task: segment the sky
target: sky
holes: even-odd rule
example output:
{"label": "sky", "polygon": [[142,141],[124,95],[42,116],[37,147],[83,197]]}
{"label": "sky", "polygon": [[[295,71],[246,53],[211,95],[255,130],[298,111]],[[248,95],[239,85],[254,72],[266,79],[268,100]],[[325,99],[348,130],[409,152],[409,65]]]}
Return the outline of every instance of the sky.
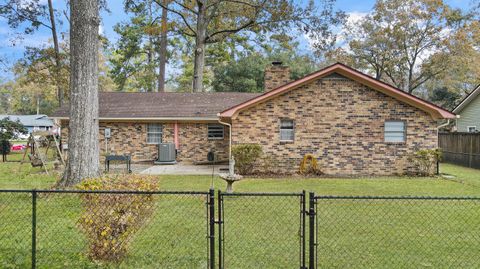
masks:
{"label": "sky", "polygon": [[[22,57],[27,46],[41,46],[47,44],[50,38],[50,32],[46,29],[41,29],[33,34],[29,35],[19,35],[23,37],[18,39],[17,31],[10,29],[5,19],[0,17],[0,57],[7,60],[7,65],[11,65]],[[111,12],[101,12],[102,24],[99,31],[106,36],[112,43],[118,38],[112,27],[119,22],[128,20],[128,16],[123,10],[123,0],[107,0],[109,8]],[[347,12],[350,16],[351,20],[357,19],[369,12],[374,6],[375,0],[338,0],[335,4],[337,9]],[[456,8],[467,9],[477,0],[445,0],[449,5]],[[8,79],[12,77],[12,74],[2,66],[0,66],[0,79]],[[65,0],[53,0],[54,5],[60,9],[65,8]],[[308,50],[308,40],[304,39],[300,41],[301,49]],[[64,24],[62,31],[67,31]],[[320,3],[323,0],[314,0]]]}

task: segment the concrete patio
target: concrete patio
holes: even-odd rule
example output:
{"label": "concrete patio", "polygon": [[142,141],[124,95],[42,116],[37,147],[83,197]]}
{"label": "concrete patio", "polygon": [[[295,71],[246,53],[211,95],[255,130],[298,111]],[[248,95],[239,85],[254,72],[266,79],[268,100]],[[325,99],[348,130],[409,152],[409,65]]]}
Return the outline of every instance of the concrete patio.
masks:
{"label": "concrete patio", "polygon": [[204,165],[182,164],[175,164],[173,165],[154,165],[147,168],[140,172],[140,174],[157,175],[163,175],[161,174],[168,175],[211,175],[214,169],[214,174],[218,175],[221,169],[225,169],[223,172],[228,170],[228,165]]}

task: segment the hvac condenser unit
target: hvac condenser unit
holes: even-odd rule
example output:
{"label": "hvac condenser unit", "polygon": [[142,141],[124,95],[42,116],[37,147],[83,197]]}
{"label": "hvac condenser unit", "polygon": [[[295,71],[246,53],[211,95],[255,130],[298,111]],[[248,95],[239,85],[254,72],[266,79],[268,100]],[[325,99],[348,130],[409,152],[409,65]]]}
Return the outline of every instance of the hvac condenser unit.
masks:
{"label": "hvac condenser unit", "polygon": [[162,143],[158,144],[158,159],[153,163],[158,164],[175,164],[176,162],[176,153],[175,144],[171,143]]}

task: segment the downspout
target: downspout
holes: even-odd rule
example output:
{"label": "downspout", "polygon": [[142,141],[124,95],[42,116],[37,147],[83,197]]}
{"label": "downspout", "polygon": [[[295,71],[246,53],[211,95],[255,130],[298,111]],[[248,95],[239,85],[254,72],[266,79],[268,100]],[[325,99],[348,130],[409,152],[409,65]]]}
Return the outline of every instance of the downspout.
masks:
{"label": "downspout", "polygon": [[234,175],[234,161],[232,158],[232,124],[226,122],[222,122],[220,115],[221,114],[217,114],[219,118],[219,123],[221,124],[229,127],[229,173],[230,175]]}
{"label": "downspout", "polygon": [[179,150],[179,141],[178,130],[179,130],[178,126],[178,122],[176,121],[175,120],[174,127],[174,139],[175,149],[178,150]]}
{"label": "downspout", "polygon": [[229,127],[229,163],[232,158],[232,126],[231,124],[226,122],[222,122],[222,121],[219,114],[217,114],[219,117],[219,123],[221,124]]}
{"label": "downspout", "polygon": [[450,123],[450,119],[447,119],[447,122],[442,124],[438,126],[437,127],[437,136],[441,128],[448,126]]}
{"label": "downspout", "polygon": [[[441,128],[448,126],[450,123],[450,119],[447,119],[447,122],[442,124],[438,126],[437,127],[437,148],[440,148],[440,142],[438,138],[439,138],[439,133]],[[439,166],[439,162],[437,159],[436,168],[436,174],[439,175],[440,173]],[[459,118],[459,116],[458,114],[456,118]]]}
{"label": "downspout", "polygon": [[[439,137],[440,129],[449,125],[450,123],[450,119],[447,119],[447,122],[438,126],[437,127],[437,148],[441,149],[440,148],[440,142]],[[436,175],[440,175],[440,164],[438,159],[437,158],[436,165]]]}

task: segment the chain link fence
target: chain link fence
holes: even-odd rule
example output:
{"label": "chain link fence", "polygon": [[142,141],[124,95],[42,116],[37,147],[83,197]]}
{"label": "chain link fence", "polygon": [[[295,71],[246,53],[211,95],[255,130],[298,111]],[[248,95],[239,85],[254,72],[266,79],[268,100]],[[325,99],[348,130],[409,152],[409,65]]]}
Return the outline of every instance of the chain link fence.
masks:
{"label": "chain link fence", "polygon": [[28,191],[26,192],[0,192],[0,268],[7,268],[184,268],[207,268],[209,263],[209,229],[208,192],[89,192],[63,191]]}
{"label": "chain link fence", "polygon": [[480,263],[480,198],[458,197],[360,197],[306,195],[302,193],[238,193],[188,192],[144,192],[23,190],[13,191],[0,190],[0,268],[236,268],[436,268],[477,268]]}
{"label": "chain link fence", "polygon": [[317,268],[478,268],[480,263],[478,252],[480,248],[480,200],[476,198],[412,197],[337,197],[319,196],[315,198],[316,224],[316,246],[315,259]]}

